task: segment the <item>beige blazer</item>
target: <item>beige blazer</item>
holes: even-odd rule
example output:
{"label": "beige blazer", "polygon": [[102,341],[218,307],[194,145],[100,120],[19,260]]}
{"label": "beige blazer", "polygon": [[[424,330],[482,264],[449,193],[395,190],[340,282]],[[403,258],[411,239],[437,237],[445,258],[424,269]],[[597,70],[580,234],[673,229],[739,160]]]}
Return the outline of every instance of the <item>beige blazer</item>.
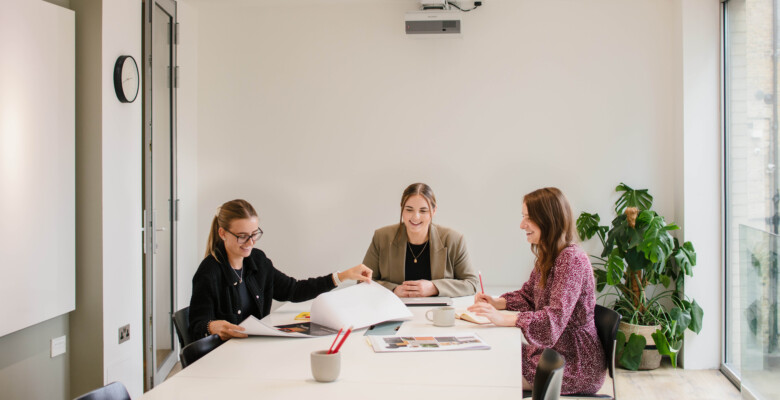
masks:
{"label": "beige blazer", "polygon": [[[454,297],[472,295],[476,292],[479,283],[477,274],[470,262],[463,235],[451,229],[431,224],[429,230],[429,239],[432,283],[437,287],[440,296]],[[401,224],[394,224],[376,230],[371,243],[362,262],[373,271],[372,279],[389,289],[392,290],[405,280],[405,265],[407,246],[407,236],[406,229]]]}

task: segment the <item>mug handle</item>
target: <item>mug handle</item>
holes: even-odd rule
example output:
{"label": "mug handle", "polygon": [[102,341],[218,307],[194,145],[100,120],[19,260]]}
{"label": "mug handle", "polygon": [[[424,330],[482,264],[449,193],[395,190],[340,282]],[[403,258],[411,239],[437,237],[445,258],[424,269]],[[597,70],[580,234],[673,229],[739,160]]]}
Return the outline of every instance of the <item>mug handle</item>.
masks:
{"label": "mug handle", "polygon": [[429,313],[431,313],[435,310],[428,310],[425,314],[426,319],[430,321],[433,321],[433,319],[429,317]]}

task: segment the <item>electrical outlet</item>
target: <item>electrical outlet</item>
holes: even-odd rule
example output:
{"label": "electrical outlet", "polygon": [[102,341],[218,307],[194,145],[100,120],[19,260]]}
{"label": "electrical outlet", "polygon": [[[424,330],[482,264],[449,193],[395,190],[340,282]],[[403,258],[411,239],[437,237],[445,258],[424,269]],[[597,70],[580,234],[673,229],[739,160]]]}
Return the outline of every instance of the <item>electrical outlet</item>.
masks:
{"label": "electrical outlet", "polygon": [[118,333],[118,343],[122,343],[130,339],[130,325],[128,324],[119,328]]}
{"label": "electrical outlet", "polygon": [[57,338],[51,339],[51,350],[50,348],[51,359],[66,352],[66,336],[62,336]]}

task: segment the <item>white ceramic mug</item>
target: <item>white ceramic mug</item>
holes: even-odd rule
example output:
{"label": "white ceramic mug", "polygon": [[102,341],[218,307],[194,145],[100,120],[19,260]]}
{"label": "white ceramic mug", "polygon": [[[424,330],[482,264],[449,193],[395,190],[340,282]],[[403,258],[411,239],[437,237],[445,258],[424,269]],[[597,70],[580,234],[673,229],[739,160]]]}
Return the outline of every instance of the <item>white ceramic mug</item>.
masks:
{"label": "white ceramic mug", "polygon": [[[440,307],[434,309],[428,310],[425,315],[428,320],[433,322],[433,326],[448,327],[454,325],[455,315],[455,309],[452,307]],[[432,318],[428,315],[432,312]]]}
{"label": "white ceramic mug", "polygon": [[311,369],[314,379],[319,382],[331,382],[336,380],[340,374],[341,352],[335,353],[327,354],[328,350],[320,350],[311,353]]}

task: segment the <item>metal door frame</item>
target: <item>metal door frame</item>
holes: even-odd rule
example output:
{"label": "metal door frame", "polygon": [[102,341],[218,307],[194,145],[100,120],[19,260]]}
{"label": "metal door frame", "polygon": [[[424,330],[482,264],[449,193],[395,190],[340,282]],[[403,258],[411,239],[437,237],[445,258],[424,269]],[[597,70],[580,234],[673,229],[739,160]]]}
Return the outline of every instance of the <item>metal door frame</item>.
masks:
{"label": "metal door frame", "polygon": [[[174,327],[171,331],[173,347],[171,352],[158,371],[156,367],[155,336],[153,316],[154,312],[154,284],[152,270],[154,253],[153,249],[156,242],[156,228],[152,208],[152,192],[153,188],[151,151],[152,147],[152,63],[152,22],[154,7],[159,7],[173,17],[173,22],[169,31],[171,46],[171,68],[169,72],[171,107],[170,113],[171,129],[171,192],[170,213],[172,217],[171,230],[171,292],[172,313],[178,309],[177,298],[177,234],[178,208],[177,177],[177,122],[176,118],[177,100],[177,52],[178,34],[177,5],[175,0],[144,0],[143,7],[144,58],[142,62],[144,74],[144,146],[143,150],[144,164],[143,226],[144,282],[144,390],[149,390],[163,381],[177,361],[179,350]],[[171,322],[172,315],[166,316]]]}

